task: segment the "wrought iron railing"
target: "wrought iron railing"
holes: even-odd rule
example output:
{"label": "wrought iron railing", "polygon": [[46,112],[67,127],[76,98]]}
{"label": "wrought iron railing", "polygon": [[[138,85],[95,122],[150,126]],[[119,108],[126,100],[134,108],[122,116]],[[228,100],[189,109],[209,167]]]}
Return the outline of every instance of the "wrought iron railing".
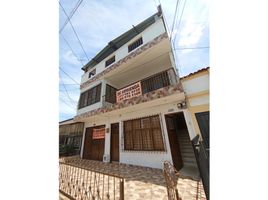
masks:
{"label": "wrought iron railing", "polygon": [[[174,69],[172,68],[169,69],[158,73],[157,73],[139,81],[137,81],[142,83],[141,84],[142,95],[155,90],[161,88],[165,87],[169,85],[173,85],[177,83],[178,79],[178,77]],[[107,105],[116,103],[116,91],[125,89],[125,88],[130,86],[136,84],[137,82],[135,82],[123,88],[119,89],[114,88],[109,85],[106,85],[106,93],[103,97],[103,105]]]}
{"label": "wrought iron railing", "polygon": [[99,172],[89,169],[71,164],[60,162],[59,165],[59,191],[64,195],[70,199],[81,200],[105,200],[103,199],[112,200],[117,199],[124,200],[124,180],[122,177],[111,174],[103,173],[104,172]]}

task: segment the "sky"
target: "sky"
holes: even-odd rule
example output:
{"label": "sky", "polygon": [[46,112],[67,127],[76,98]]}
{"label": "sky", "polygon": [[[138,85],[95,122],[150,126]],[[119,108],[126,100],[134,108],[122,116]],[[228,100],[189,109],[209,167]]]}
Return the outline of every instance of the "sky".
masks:
{"label": "sky", "polygon": [[[59,9],[59,89],[59,121],[65,120],[75,116],[80,93],[79,89],[79,85],[83,71],[80,69],[112,40],[131,28],[157,12],[157,5],[161,4],[164,16],[170,33],[172,29],[177,1],[178,0],[83,0],[60,0]],[[180,0],[178,4],[177,14],[175,18],[175,24],[171,35],[173,39],[173,47],[175,48],[176,64],[180,76],[184,76],[199,69],[209,66],[209,7],[208,0]],[[71,17],[70,20],[72,24],[66,23],[67,18],[66,14]],[[75,6],[79,5],[76,11],[70,15]]]}

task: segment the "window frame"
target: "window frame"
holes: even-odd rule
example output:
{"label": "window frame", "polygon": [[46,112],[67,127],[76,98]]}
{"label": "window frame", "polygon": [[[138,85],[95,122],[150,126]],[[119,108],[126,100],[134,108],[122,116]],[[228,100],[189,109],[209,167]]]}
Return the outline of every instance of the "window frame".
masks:
{"label": "window frame", "polygon": [[134,50],[143,44],[143,38],[141,37],[139,38],[130,44],[128,46],[128,52],[130,52]]}
{"label": "window frame", "polygon": [[102,83],[99,84],[91,88],[80,94],[78,109],[81,109],[90,105],[92,105],[98,102],[100,102],[101,92]]}
{"label": "window frame", "polygon": [[105,68],[109,66],[115,62],[115,55],[111,57],[105,61]]}
{"label": "window frame", "polygon": [[[152,115],[154,116],[150,116],[129,120],[123,121],[124,144],[124,150],[129,151],[161,151],[161,152],[165,151],[165,147],[163,134],[162,129],[160,116],[158,115]],[[146,119],[149,122],[145,123]],[[152,122],[156,119],[157,119],[157,123],[156,121]]]}

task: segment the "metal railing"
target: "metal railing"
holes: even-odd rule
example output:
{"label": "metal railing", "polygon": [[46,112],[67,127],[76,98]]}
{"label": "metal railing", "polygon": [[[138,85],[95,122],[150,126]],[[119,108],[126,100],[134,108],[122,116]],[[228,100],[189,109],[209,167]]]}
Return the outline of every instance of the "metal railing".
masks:
{"label": "metal railing", "polygon": [[[169,85],[173,85],[177,83],[179,79],[174,69],[175,68],[170,68],[170,69],[154,74],[148,77],[138,81],[134,83],[132,83],[120,89],[113,88],[113,91],[111,92],[106,93],[108,94],[103,95],[103,105],[108,105],[116,103],[116,91],[121,90],[132,85],[136,84],[137,82],[141,82],[141,85],[142,95],[155,90],[161,88],[165,87]],[[106,92],[111,90],[110,88],[105,90],[107,91]],[[110,85],[107,87],[111,87]]]}
{"label": "metal railing", "polygon": [[124,200],[124,178],[114,175],[110,174],[87,169],[83,167],[78,166],[61,162],[59,164],[59,190],[62,194],[70,199],[81,200],[105,200],[103,199],[111,200],[115,199]]}

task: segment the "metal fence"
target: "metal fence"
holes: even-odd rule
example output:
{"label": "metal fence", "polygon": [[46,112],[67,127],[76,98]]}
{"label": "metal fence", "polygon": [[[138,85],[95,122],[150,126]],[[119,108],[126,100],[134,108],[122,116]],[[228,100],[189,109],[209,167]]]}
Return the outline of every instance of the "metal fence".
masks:
{"label": "metal fence", "polygon": [[99,172],[70,164],[59,162],[59,190],[62,194],[70,199],[81,200],[106,200],[104,199],[112,200],[117,199],[124,200],[124,180],[122,177],[110,174]]}

